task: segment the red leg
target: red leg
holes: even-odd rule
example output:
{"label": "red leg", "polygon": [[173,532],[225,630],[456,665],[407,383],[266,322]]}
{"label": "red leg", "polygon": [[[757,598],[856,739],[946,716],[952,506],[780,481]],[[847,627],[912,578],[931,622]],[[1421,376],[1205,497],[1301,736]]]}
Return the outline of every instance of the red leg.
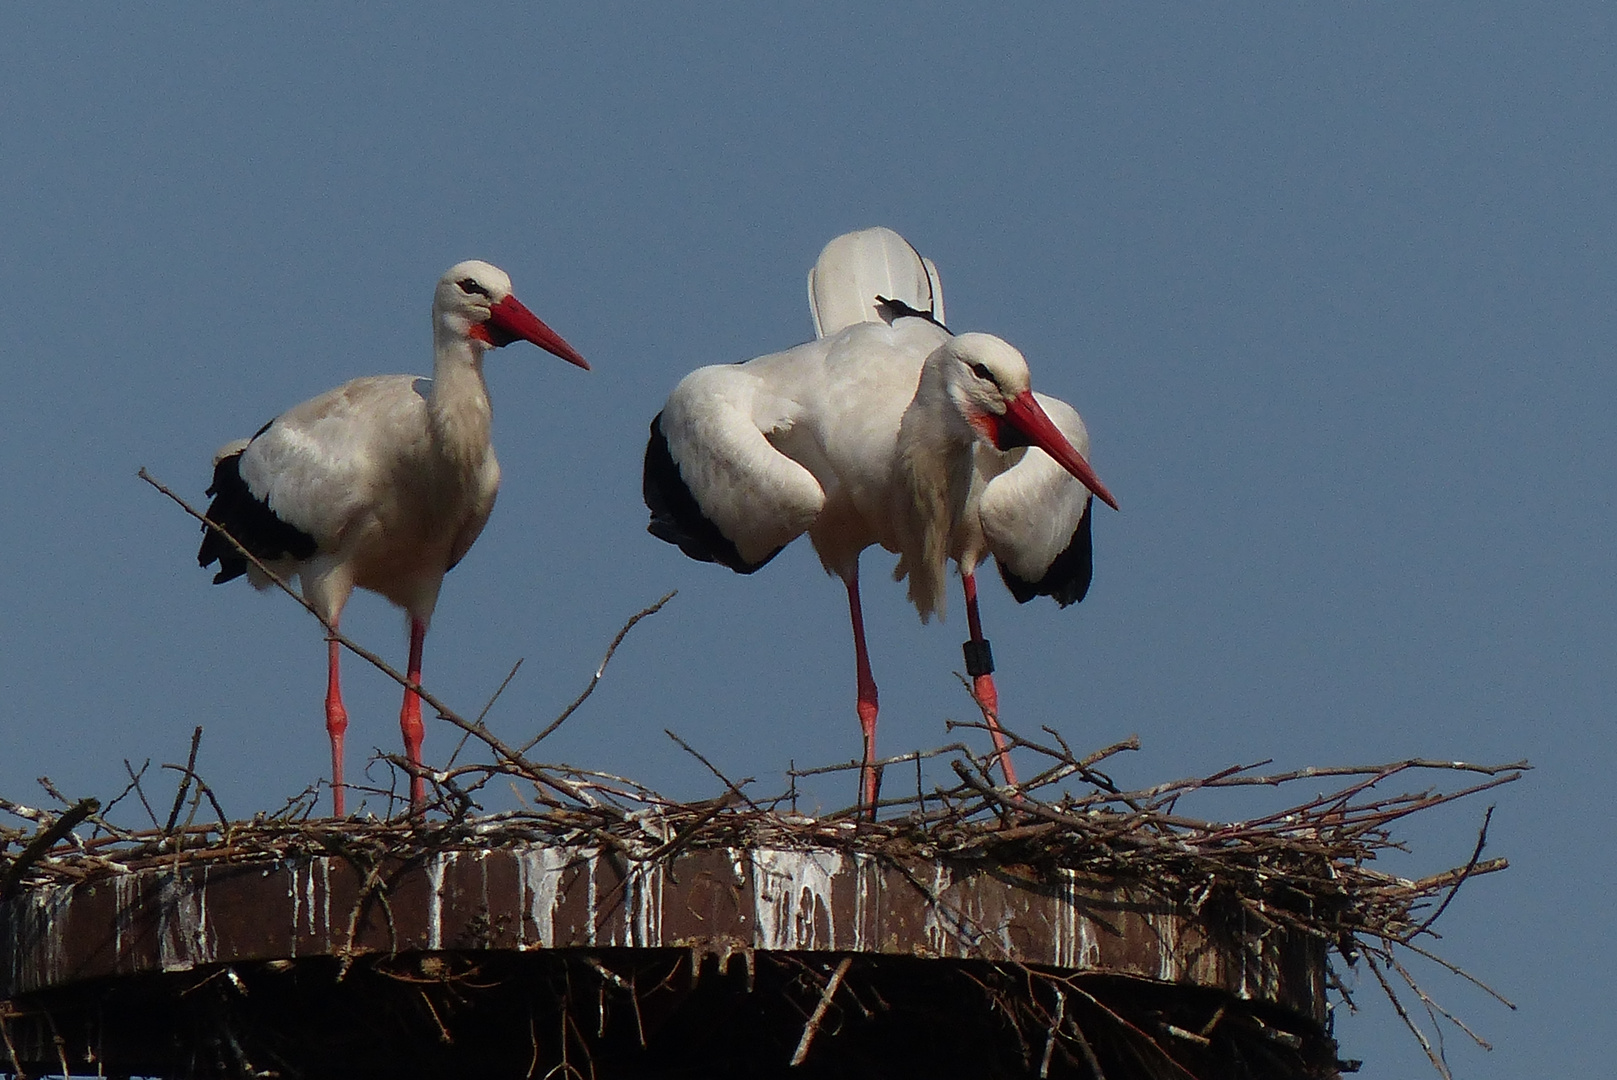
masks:
{"label": "red leg", "polygon": [[328,643],[328,687],[325,702],[326,724],[330,739],[332,759],[332,791],[334,816],[341,818],[345,815],[344,760],[344,737],[348,722],[347,714],[341,696],[339,672],[340,644],[332,638]]}
{"label": "red leg", "polygon": [[[974,574],[963,574],[963,581],[971,641],[968,646],[968,673],[973,677],[973,690],[990,730],[1006,782],[1013,787],[1018,783],[1009,756],[1009,743],[998,723],[998,705],[997,692],[992,675],[992,663],[981,628]],[[977,658],[975,663],[972,658],[974,653]]]}
{"label": "red leg", "polygon": [[875,735],[878,707],[878,691],[871,672],[866,645],[858,583],[857,566],[846,580],[856,653],[857,710],[863,731],[864,743],[863,766],[861,770],[861,806],[868,807],[871,818],[875,817],[878,786],[878,775],[873,763],[875,759]]}
{"label": "red leg", "polygon": [[[421,748],[424,736],[424,729],[421,717],[420,698],[415,689],[407,688],[404,694],[400,720],[407,760],[415,767],[421,766]],[[410,654],[407,677],[412,687],[420,685],[422,655],[426,626],[422,620],[412,618]],[[411,774],[411,811],[418,814],[425,805],[425,780],[418,774]]]}

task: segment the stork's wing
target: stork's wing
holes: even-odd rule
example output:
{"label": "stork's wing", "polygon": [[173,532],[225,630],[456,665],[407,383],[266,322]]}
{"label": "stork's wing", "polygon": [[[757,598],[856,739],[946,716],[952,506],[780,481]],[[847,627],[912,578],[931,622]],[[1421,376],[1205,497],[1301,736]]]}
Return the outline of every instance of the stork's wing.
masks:
{"label": "stork's wing", "polygon": [[643,476],[643,496],[652,516],[647,530],[698,560],[718,562],[745,574],[757,570],[814,522],[826,498],[820,484],[808,470],[775,448],[767,436],[788,430],[798,414],[794,403],[774,396],[745,364],[700,368],[683,379],[651,426]]}
{"label": "stork's wing", "polygon": [[895,300],[942,325],[945,321],[942,288],[935,265],[895,232],[882,226],[840,235],[827,244],[808,276],[808,294],[817,337],[826,338],[858,322],[886,322],[878,297]]}
{"label": "stork's wing", "polygon": [[[1049,595],[1064,607],[1085,598],[1093,573],[1090,520],[1091,492],[1036,446],[1007,453],[980,446],[977,453],[978,468],[988,477],[980,502],[980,517],[990,551],[995,557],[1004,580],[1019,603],[1024,603],[1039,595]],[[1063,401],[1035,393],[1037,401],[1081,455],[1088,456],[1089,438],[1079,414]]]}
{"label": "stork's wing", "polygon": [[[397,462],[415,457],[421,443],[429,439],[425,402],[412,376],[379,376],[356,379],[291,409],[267,425],[233,458],[224,450],[215,470],[215,501],[226,497],[221,482],[231,486],[233,501],[251,500],[235,523],[243,528],[256,524],[273,529],[273,522],[296,532],[321,549],[333,549],[356,518],[373,510],[392,488]],[[307,559],[314,551],[288,547],[278,554]],[[235,534],[232,522],[219,521]]]}
{"label": "stork's wing", "polygon": [[[278,517],[265,502],[254,495],[240,473],[241,459],[253,440],[239,439],[221,448],[214,456],[213,479],[206,493],[213,498],[205,515],[261,561],[271,564],[286,559],[301,560],[313,556],[319,547],[315,538]],[[213,579],[215,584],[223,584],[248,572],[248,560],[217,531],[203,525],[204,537],[197,555],[199,565],[206,567],[217,562],[220,568]],[[256,434],[262,435],[272,426],[273,420]]]}

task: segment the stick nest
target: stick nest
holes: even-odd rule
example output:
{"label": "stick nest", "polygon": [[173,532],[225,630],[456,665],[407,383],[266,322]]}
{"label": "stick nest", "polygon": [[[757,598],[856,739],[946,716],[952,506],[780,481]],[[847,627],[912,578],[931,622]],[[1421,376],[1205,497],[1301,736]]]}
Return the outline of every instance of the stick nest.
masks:
{"label": "stick nest", "polygon": [[[1482,986],[1428,949],[1433,924],[1467,879],[1505,869],[1506,859],[1482,859],[1490,807],[1467,862],[1413,881],[1372,868],[1379,852],[1404,848],[1393,827],[1411,815],[1515,781],[1527,766],[1412,760],[1362,767],[1310,768],[1270,774],[1251,764],[1131,791],[1121,790],[1101,768],[1107,759],[1139,747],[1134,738],[1080,757],[1051,730],[1046,743],[1010,735],[1020,755],[1037,755],[1043,768],[1016,789],[991,782],[991,755],[977,756],[961,743],[881,762],[889,777],[933,757],[946,760],[957,782],[882,800],[875,819],[858,806],[811,818],[793,810],[800,776],[858,769],[857,762],[788,773],[789,789],[770,798],[750,794],[752,780],[732,781],[713,770],[725,790],[716,799],[675,801],[620,776],[540,761],[494,736],[482,723],[447,716],[491,752],[489,760],[424,772],[436,796],[425,815],[411,815],[397,792],[408,788],[408,762],[389,755],[394,790],[369,789],[396,814],[340,820],[313,817],[318,788],[307,790],[278,811],[232,821],[195,769],[199,728],[187,763],[163,766],[180,778],[164,821],[144,789],[149,767],[130,769],[130,784],[103,809],[95,800],[73,800],[41,781],[58,806],[43,810],[0,799],[0,809],[22,823],[0,826],[0,892],[95,880],[148,868],[176,868],[330,854],[412,860],[443,851],[535,844],[600,847],[637,861],[666,859],[688,849],[719,847],[831,848],[883,857],[941,859],[1004,867],[1035,878],[1071,870],[1141,882],[1196,908],[1209,901],[1240,905],[1260,926],[1282,924],[1322,940],[1332,951],[1332,988],[1352,1005],[1345,969],[1363,961],[1442,1075],[1448,1075],[1439,1046],[1406,1009],[1395,982],[1414,995],[1434,1023],[1439,1016],[1472,1033],[1417,986],[1404,961],[1414,953]],[[1333,789],[1241,821],[1205,821],[1176,812],[1185,797],[1233,788],[1316,789],[1327,779]],[[520,810],[483,813],[478,798],[497,779],[525,787],[529,805]],[[143,807],[145,827],[118,824],[114,809]],[[1422,782],[1420,789],[1386,794],[1393,782]],[[1434,786],[1437,777],[1454,778],[1459,784]]]}

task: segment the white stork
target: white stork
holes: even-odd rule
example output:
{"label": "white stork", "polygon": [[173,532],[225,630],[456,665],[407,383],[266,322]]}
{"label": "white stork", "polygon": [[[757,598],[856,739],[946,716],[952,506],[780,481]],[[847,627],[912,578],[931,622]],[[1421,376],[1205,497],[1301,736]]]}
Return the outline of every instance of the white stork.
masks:
{"label": "white stork", "polygon": [[953,335],[943,324],[941,287],[935,267],[892,230],[877,228],[840,236],[825,247],[808,280],[818,340],[740,364],[703,367],[683,378],[651,425],[642,485],[652,533],[693,557],[751,574],[806,531],[826,570],[844,581],[847,589],[856,651],[857,707],[865,739],[860,799],[874,813],[877,692],[867,656],[858,586],[858,559],[863,549],[876,543],[899,556],[894,579],[909,578],[909,596],[924,622],[943,611],[946,563],[953,559],[963,579],[970,637],[965,662],[995,741],[1008,784],[1016,783],[998,718],[991,657],[978,614],[975,569],[991,553],[1019,602],[1047,594],[1064,606],[1084,598],[1091,576],[1090,493],[1117,507],[1085,459],[1089,438],[1078,413],[1061,401],[1032,392],[1023,355],[1003,340],[987,334]]}
{"label": "white stork", "polygon": [[[409,681],[420,686],[422,646],[445,573],[457,564],[480,535],[494,504],[501,474],[490,440],[491,406],[481,364],[487,350],[524,339],[586,370],[586,360],[513,296],[508,275],[485,261],[465,261],[451,268],[438,282],[433,303],[434,377],[403,375],[360,377],[297,406],[263,426],[251,439],[234,441],[216,453],[208,517],[285,580],[297,574],[304,598],[335,627],[354,587],[375,591],[406,611],[410,621]],[[340,692],[338,642],[328,641],[328,684],[324,711],[331,744],[334,813],[345,815],[343,757],[347,715]],[[204,527],[199,564],[219,563],[216,585],[245,574],[258,589],[270,587],[270,580],[213,530]],[[418,693],[406,689],[400,719],[408,761],[419,767],[423,731]],[[413,810],[424,804],[424,780],[417,773],[410,784]]]}

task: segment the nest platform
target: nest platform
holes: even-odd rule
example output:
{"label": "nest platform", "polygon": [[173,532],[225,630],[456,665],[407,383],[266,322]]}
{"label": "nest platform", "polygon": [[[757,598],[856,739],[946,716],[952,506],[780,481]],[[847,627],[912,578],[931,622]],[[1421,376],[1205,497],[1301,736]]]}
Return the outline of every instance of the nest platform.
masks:
{"label": "nest platform", "polygon": [[1325,1033],[1326,945],[1302,931],[1260,925],[1239,906],[1194,905],[1137,881],[981,861],[884,856],[834,848],[708,848],[648,862],[592,847],[527,844],[374,861],[343,854],[149,868],[85,883],[36,886],[0,907],[7,1047],[21,1071],[175,1076],[429,1074],[477,1068],[539,1077],[569,1066],[585,1076],[880,1075],[969,1064],[990,1076],[1094,1074],[1135,1077],[1147,1042],[1182,1042],[1176,1053],[1223,1076],[1333,1076],[1336,1048]]}

